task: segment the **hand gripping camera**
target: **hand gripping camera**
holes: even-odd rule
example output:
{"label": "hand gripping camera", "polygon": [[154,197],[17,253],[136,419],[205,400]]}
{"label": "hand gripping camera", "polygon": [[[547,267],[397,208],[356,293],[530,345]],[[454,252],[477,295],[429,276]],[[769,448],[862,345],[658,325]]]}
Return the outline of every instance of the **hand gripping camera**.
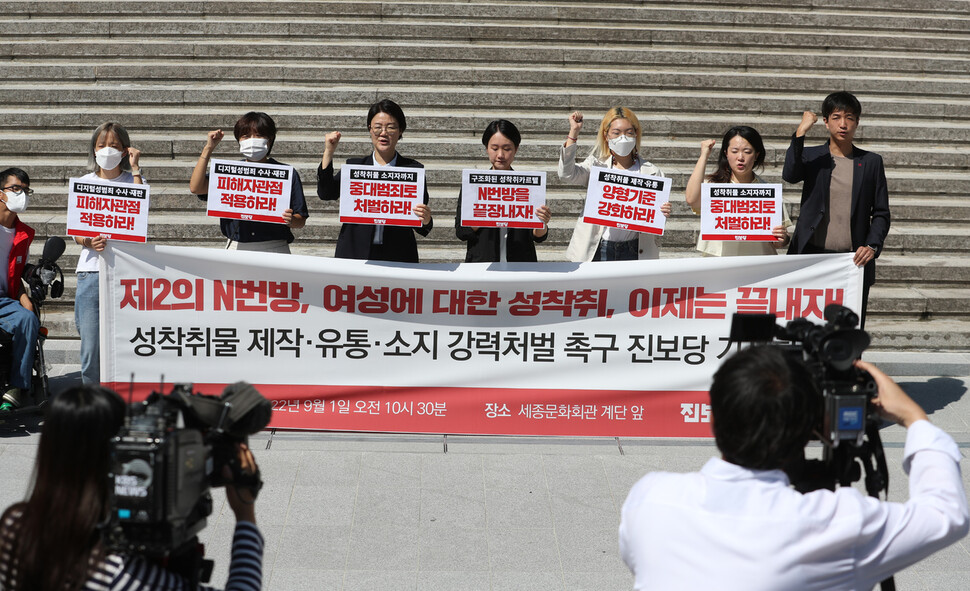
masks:
{"label": "hand gripping camera", "polygon": [[862,478],[860,466],[865,469],[865,484],[869,496],[878,497],[879,492],[888,490],[888,470],[879,434],[880,418],[869,402],[877,393],[877,385],[868,373],[853,366],[871,342],[868,333],[857,328],[859,317],[847,307],[831,303],[823,311],[827,324],[819,325],[804,318],[792,320],[784,328],[777,325],[775,315],[734,314],[730,336],[731,342],[770,342],[805,365],[813,377],[820,396],[818,414],[820,418],[814,430],[815,438],[823,444],[822,459],[804,462],[790,471],[789,476],[796,489],[805,492],[822,488],[834,489],[836,485],[846,486]]}
{"label": "hand gripping camera", "polygon": [[238,382],[227,387],[220,397],[193,394],[189,384],[176,384],[167,396],[155,391],[143,402],[129,405],[124,423],[113,442],[111,469],[109,474],[110,508],[105,535],[106,546],[111,551],[129,554],[139,554],[164,563],[171,570],[181,574],[192,582],[208,581],[212,566],[211,561],[204,561],[196,535],[206,526],[206,518],[213,511],[210,487],[225,486],[224,468],[229,466],[234,486],[249,486],[255,494],[262,485],[259,475],[243,475],[236,459],[236,445],[268,425],[272,412],[271,403],[249,384]]}

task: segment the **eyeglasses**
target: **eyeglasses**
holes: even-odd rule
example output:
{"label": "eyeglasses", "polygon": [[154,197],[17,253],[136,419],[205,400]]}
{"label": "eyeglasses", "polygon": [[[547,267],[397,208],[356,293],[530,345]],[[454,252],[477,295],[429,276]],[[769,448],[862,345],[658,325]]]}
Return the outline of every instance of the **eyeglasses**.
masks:
{"label": "eyeglasses", "polygon": [[608,134],[608,138],[613,139],[618,138],[622,135],[631,138],[636,138],[636,129],[630,129],[625,132],[621,133],[620,130],[611,130]]}
{"label": "eyeglasses", "polygon": [[7,187],[3,187],[2,190],[5,191],[9,190],[15,193],[22,192],[29,196],[33,195],[34,191],[32,189],[18,185],[12,185]]}
{"label": "eyeglasses", "polygon": [[400,127],[394,124],[390,124],[385,126],[379,125],[371,125],[370,130],[373,134],[378,136],[385,132],[389,134],[393,134],[399,131]]}

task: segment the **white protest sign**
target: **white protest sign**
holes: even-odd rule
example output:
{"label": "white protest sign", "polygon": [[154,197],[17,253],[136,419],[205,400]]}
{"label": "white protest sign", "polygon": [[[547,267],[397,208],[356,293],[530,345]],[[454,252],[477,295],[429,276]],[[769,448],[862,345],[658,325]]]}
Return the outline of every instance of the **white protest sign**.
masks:
{"label": "white protest sign", "polygon": [[71,178],[69,184],[67,231],[68,236],[93,237],[103,235],[110,239],[135,242],[146,242],[148,222],[150,186],[127,183],[112,183]]}
{"label": "white protest sign", "polygon": [[344,164],[341,169],[339,216],[342,223],[373,224],[395,226],[418,227],[422,226],[421,220],[414,212],[415,206],[422,204],[425,186],[425,171],[421,168],[358,165]]}
{"label": "white protest sign", "polygon": [[461,226],[474,227],[543,228],[543,223],[536,215],[537,209],[545,204],[545,194],[546,172],[529,172],[464,169],[462,175],[462,197]]}
{"label": "white protest sign", "polygon": [[658,235],[663,235],[666,218],[660,210],[660,206],[669,201],[671,179],[653,176],[622,170],[593,167],[590,171],[583,221],[589,223]]}
{"label": "white protest sign", "polygon": [[751,184],[725,184],[703,183],[701,187],[701,239],[708,240],[739,241],[776,241],[771,229],[783,223],[782,185],[757,183]]}
{"label": "white protest sign", "polygon": [[292,166],[240,161],[231,161],[214,159],[210,162],[207,210],[207,215],[214,217],[284,224],[283,214],[290,206],[291,187],[294,171]]}

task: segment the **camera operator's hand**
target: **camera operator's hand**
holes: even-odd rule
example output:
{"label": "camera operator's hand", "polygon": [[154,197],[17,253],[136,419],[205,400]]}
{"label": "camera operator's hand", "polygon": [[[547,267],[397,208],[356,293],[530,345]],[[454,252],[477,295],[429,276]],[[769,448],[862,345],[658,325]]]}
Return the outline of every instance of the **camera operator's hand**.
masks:
{"label": "camera operator's hand", "polygon": [[[227,500],[236,517],[237,521],[247,521],[255,524],[255,516],[254,503],[258,493],[258,487],[253,487],[248,485],[232,483],[232,471],[227,465],[223,470],[223,474],[228,481],[226,488]],[[245,475],[255,475],[258,481],[259,469],[252,453],[246,444],[241,442],[236,444],[237,458],[241,472]]]}
{"label": "camera operator's hand", "polygon": [[877,396],[872,401],[882,417],[895,422],[907,428],[914,422],[920,420],[928,420],[928,417],[921,407],[906,394],[899,385],[895,383],[892,379],[873,364],[859,360],[854,363],[858,368],[867,371],[874,379],[878,387]]}

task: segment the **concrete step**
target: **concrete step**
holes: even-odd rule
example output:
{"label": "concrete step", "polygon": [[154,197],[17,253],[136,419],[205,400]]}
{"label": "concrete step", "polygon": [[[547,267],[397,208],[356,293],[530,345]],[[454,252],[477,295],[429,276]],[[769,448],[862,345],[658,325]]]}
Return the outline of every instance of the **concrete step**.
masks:
{"label": "concrete step", "polygon": [[[203,82],[218,79],[227,84],[257,80],[263,83],[305,83],[323,78],[342,85],[369,84],[376,80],[386,84],[417,84],[433,86],[484,85],[503,87],[555,88],[591,86],[591,65],[565,66],[560,64],[524,63],[519,66],[501,65],[444,64],[440,61],[403,68],[396,64],[370,63],[336,64],[323,57],[313,56],[314,63],[287,66],[240,64],[236,68],[229,64],[148,64],[158,48],[149,43],[134,50],[133,63],[88,65],[80,68],[74,64],[39,65],[30,61],[9,63],[0,68],[5,78],[24,81],[89,83],[93,82],[116,83],[123,81],[142,81],[145,67],[151,67],[153,80],[180,83]],[[844,79],[844,73],[829,73],[825,71],[779,70],[767,65],[762,69],[747,68],[740,86],[737,72],[723,66],[714,70],[677,65],[666,67],[650,67],[642,65],[634,69],[604,65],[597,69],[596,83],[623,88],[661,89],[670,87],[733,90],[746,87],[775,91],[802,91],[807,87],[837,87]],[[900,71],[889,77],[876,72],[855,74],[853,82],[857,93],[881,93],[908,94],[907,89],[917,86],[924,95],[965,95],[968,85],[966,75],[970,67],[969,59],[956,65],[952,74],[931,76],[921,72],[906,77]],[[116,56],[133,53],[121,45]],[[106,49],[99,41],[99,49]]]}
{"label": "concrete step", "polygon": [[889,319],[881,319],[874,317],[871,320],[867,319],[866,329],[872,339],[872,349],[881,351],[904,350],[949,351],[965,351],[970,349],[970,321],[950,319],[923,321],[904,321]]}
{"label": "concrete step", "polygon": [[[30,140],[56,139],[80,141],[84,153],[92,130],[105,121],[118,120],[128,129],[135,144],[149,153],[170,154],[175,152],[172,141],[197,142],[186,147],[189,155],[200,150],[206,131],[217,128],[230,129],[236,119],[223,108],[201,106],[172,108],[162,105],[133,105],[111,109],[97,105],[62,107],[0,104],[0,126],[8,138]],[[745,113],[743,100],[736,111],[686,111],[677,113],[636,112],[644,129],[644,142],[663,141],[696,150],[700,140],[718,136],[740,120],[755,126],[766,141],[769,162],[777,161],[769,152],[778,151],[782,157],[800,117],[795,110],[781,114]],[[458,107],[430,109],[419,105],[407,105],[408,141],[414,138],[440,137],[442,133],[458,139],[479,140],[483,129],[493,119],[502,117],[514,121],[523,133],[523,150],[536,141],[561,142],[567,129],[568,111],[552,111],[536,108],[471,109]],[[897,143],[901,140],[918,143],[935,157],[965,153],[970,121],[923,117],[922,105],[914,105],[910,112],[901,111],[905,104],[897,104],[893,112],[880,114],[872,110],[867,96],[866,115],[856,137],[877,152],[898,155],[912,149]],[[276,105],[269,109],[279,129],[277,150],[292,141],[322,141],[322,135],[331,130],[345,131],[344,142],[366,140],[365,117],[368,105],[349,105],[309,110],[299,107]],[[809,139],[824,139],[824,131],[819,127],[809,132]],[[593,121],[602,114],[601,108],[585,114]],[[581,136],[588,140],[594,135],[591,127]],[[924,166],[935,166],[935,162],[925,162]],[[808,105],[811,99],[806,97],[803,104]]]}
{"label": "concrete step", "polygon": [[[491,2],[469,4],[438,0],[391,3],[359,2],[343,0],[313,2],[279,1],[269,2],[265,1],[226,1],[211,3],[186,1],[172,2],[146,1],[139,3],[139,14],[162,16],[238,17],[242,15],[259,15],[265,17],[295,14],[339,19],[341,15],[368,16],[375,18],[398,16],[419,17],[424,20],[505,16],[523,18],[531,14],[546,21],[561,22],[611,22],[609,15],[622,14],[625,21],[639,18],[651,23],[650,16],[659,13],[658,8],[633,6],[628,3],[610,2],[597,3],[598,11],[590,11],[586,2],[579,0],[557,1],[539,0],[525,4],[510,4]],[[785,0],[770,0],[759,3],[756,9],[741,0],[699,1],[666,9],[709,13],[708,18],[720,21],[750,21],[752,15],[782,14],[802,16],[806,19],[832,15],[834,24],[848,26],[839,18],[843,5],[836,0],[816,0],[809,6],[793,6]],[[39,18],[47,16],[96,16],[126,14],[130,4],[111,0],[94,3],[79,3],[68,0],[49,0],[43,3],[4,1],[0,5],[7,14]],[[919,16],[938,19],[965,18],[968,14],[966,3],[960,0],[942,0],[938,2],[915,0],[903,6],[888,0],[872,0],[866,4],[867,13],[859,15],[859,19],[870,18],[879,26],[887,24],[878,18],[888,16]],[[910,23],[904,19],[897,25],[902,30]]]}
{"label": "concrete step", "polygon": [[[811,47],[840,47],[846,49],[907,49],[913,51],[929,51],[943,41],[965,39],[969,28],[966,18],[941,19],[913,17],[912,29],[885,27],[886,16],[859,16],[859,27],[836,14],[793,12],[759,12],[756,19],[748,17],[732,23],[737,16],[705,22],[707,15],[725,15],[729,13],[657,9],[648,11],[628,8],[607,16],[607,11],[586,11],[575,16],[576,24],[550,21],[546,12],[535,6],[527,17],[503,15],[488,21],[487,11],[476,11],[464,19],[456,15],[429,21],[427,14],[405,15],[381,14],[379,20],[373,16],[358,18],[341,10],[344,18],[334,18],[334,12],[320,14],[314,19],[305,9],[307,2],[292,12],[283,12],[280,3],[255,3],[250,4],[232,20],[174,18],[146,20],[135,18],[121,19],[116,16],[128,13],[123,9],[112,18],[94,20],[63,17],[46,24],[43,19],[31,18],[22,22],[25,37],[43,35],[48,43],[71,42],[75,48],[84,37],[140,37],[150,27],[153,39],[175,38],[198,43],[191,48],[205,47],[218,50],[215,44],[205,46],[207,38],[224,36],[237,39],[240,34],[251,35],[261,41],[322,38],[335,39],[376,40],[382,38],[383,31],[373,26],[374,22],[392,23],[397,40],[451,40],[530,41],[536,43],[574,43],[578,40],[594,42],[606,34],[617,44],[664,45],[723,46],[738,41],[738,33],[759,33],[741,37],[745,47],[787,47],[792,34],[797,34]],[[273,7],[272,15],[255,22],[244,20],[258,6]],[[599,14],[600,23],[591,14]]]}
{"label": "concrete step", "polygon": [[[427,109],[492,111],[498,115],[527,109],[566,115],[576,109],[598,114],[608,105],[621,104],[630,106],[634,111],[655,114],[698,112],[714,115],[727,112],[735,122],[743,116],[783,116],[797,124],[797,115],[806,108],[818,109],[818,100],[830,87],[813,86],[798,92],[774,92],[767,89],[754,91],[736,87],[722,92],[699,88],[691,89],[664,88],[645,93],[636,89],[600,87],[563,90],[504,88],[498,94],[494,88],[416,88],[403,85],[379,84],[372,87],[329,85],[322,87],[316,79],[303,86],[293,82],[281,88],[276,84],[270,89],[257,85],[221,90],[200,85],[90,84],[44,84],[44,92],[38,93],[34,84],[10,82],[0,89],[0,104],[35,109],[42,105],[54,108],[88,108],[118,103],[118,96],[125,95],[127,108],[136,105],[164,105],[168,108],[217,109],[232,113],[239,112],[238,97],[243,93],[247,98],[247,108],[275,112],[279,109],[301,108],[322,111],[332,108],[360,107],[365,114],[367,106],[388,96],[404,106],[422,105]],[[970,102],[954,96],[936,98],[923,94],[917,102],[881,94],[866,98],[866,114],[877,116],[899,115],[949,121],[970,119]],[[852,85],[848,85],[849,91],[859,91]]]}
{"label": "concrete step", "polygon": [[[311,42],[296,40],[276,41],[271,64],[251,60],[244,65],[261,79],[294,79],[294,73],[307,68],[308,57],[320,63],[317,68],[350,63],[397,63],[442,65],[459,63],[479,65],[493,61],[496,53],[502,53],[506,64],[531,64],[538,67],[591,66],[600,65],[613,69],[618,64],[638,64],[644,68],[677,68],[694,71],[729,69],[736,73],[794,69],[803,72],[829,72],[878,73],[889,72],[949,77],[965,74],[970,67],[966,53],[941,47],[938,53],[920,54],[883,48],[853,52],[857,59],[848,63],[840,57],[809,47],[792,47],[769,50],[751,47],[742,53],[718,46],[619,48],[576,43],[556,46],[524,45],[514,40],[503,42],[478,41],[474,46],[459,42],[382,40],[380,54],[373,46],[349,43],[341,40],[315,39]],[[21,79],[64,78],[86,80],[130,78],[132,69],[143,69],[149,62],[158,78],[168,77],[165,70],[179,67],[190,79],[209,69],[221,67],[224,74],[233,75],[233,68],[240,63],[231,56],[222,56],[218,59],[198,57],[189,65],[182,63],[176,45],[156,43],[138,49],[121,40],[111,40],[118,53],[97,52],[98,64],[57,54],[38,59],[34,56],[18,56],[16,61],[4,64],[1,70],[9,74],[18,73]],[[47,29],[58,25],[58,21],[12,21],[11,26]],[[237,37],[226,35],[223,41],[231,44]],[[273,43],[274,39],[260,39],[260,44]],[[248,29],[254,23],[246,22],[243,26]],[[220,35],[206,35],[209,40]],[[258,60],[264,56],[251,56]]]}
{"label": "concrete step", "polygon": [[[880,154],[891,177],[970,169],[970,140],[964,139],[965,144],[927,145],[916,152],[906,138],[877,135],[879,130],[871,131],[865,138],[860,137],[857,144]],[[72,133],[11,131],[0,131],[0,153],[24,162],[62,160],[75,161],[78,173],[86,168],[86,154],[90,145],[90,131]],[[479,131],[459,132],[447,141],[442,141],[440,125],[430,129],[409,129],[405,144],[411,156],[456,170],[473,165],[487,166]],[[181,163],[191,171],[205,138],[205,129],[190,133],[166,133],[159,131],[134,136],[132,142],[141,152],[146,174],[157,165],[165,167]],[[692,170],[698,156],[699,138],[662,134],[646,128],[645,135],[641,141],[641,153],[649,160],[685,174]],[[560,129],[540,134],[530,128],[531,121],[520,122],[520,129],[528,139],[521,144],[516,160],[518,165],[534,163],[554,171],[565,132]],[[330,127],[318,131],[293,133],[279,132],[272,155],[283,162],[317,162],[325,147],[324,137]],[[372,149],[370,139],[357,130],[357,126],[341,128],[333,125],[343,133],[338,149],[340,154],[363,154]],[[789,135],[766,142],[766,175],[779,177],[789,143]],[[237,145],[230,135],[216,148],[215,157],[238,159]],[[580,154],[584,157],[592,147],[594,135],[592,131],[581,138]],[[807,140],[810,146],[825,141],[820,133],[812,133]],[[707,135],[719,137],[723,131],[709,126]],[[894,133],[903,131],[901,127],[886,127],[881,130]],[[716,157],[710,157],[707,170],[712,170],[716,163]],[[155,182],[167,179],[156,174],[150,178]],[[970,138],[970,122],[962,130]],[[311,174],[315,169],[308,167],[301,169]],[[791,132],[790,125],[781,129]]]}

